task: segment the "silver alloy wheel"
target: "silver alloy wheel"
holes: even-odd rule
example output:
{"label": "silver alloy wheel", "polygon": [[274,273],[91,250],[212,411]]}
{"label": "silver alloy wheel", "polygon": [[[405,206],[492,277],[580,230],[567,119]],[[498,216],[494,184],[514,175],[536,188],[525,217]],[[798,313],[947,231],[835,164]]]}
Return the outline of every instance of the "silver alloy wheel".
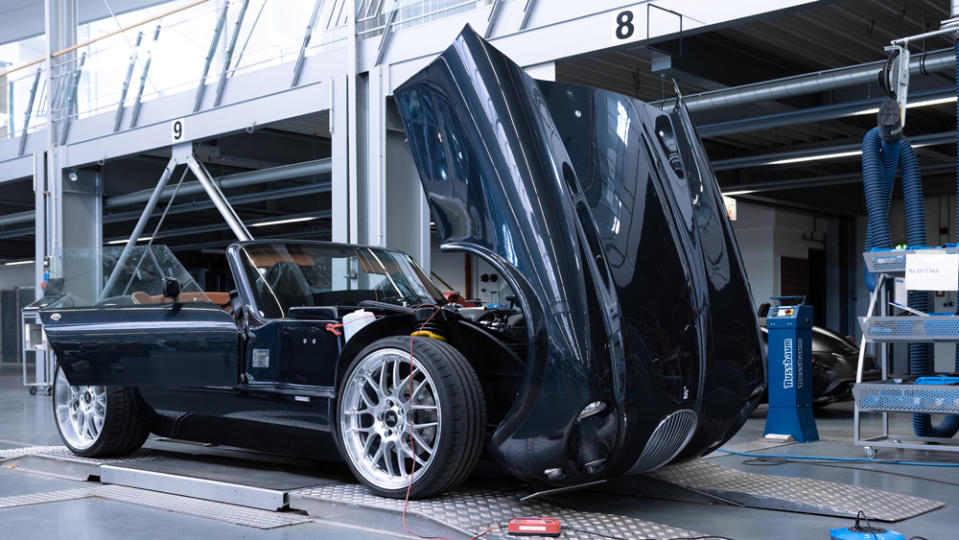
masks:
{"label": "silver alloy wheel", "polygon": [[339,427],[344,446],[354,467],[369,482],[382,489],[394,490],[407,487],[411,483],[410,474],[413,470],[413,483],[428,470],[434,459],[442,433],[441,427],[442,415],[434,381],[418,361],[411,374],[410,352],[394,348],[383,348],[375,351],[363,358],[350,375],[345,384],[340,410]]}
{"label": "silver alloy wheel", "polygon": [[77,450],[84,450],[91,447],[98,439],[102,431],[106,413],[107,403],[107,392],[105,386],[71,386],[67,380],[62,370],[58,369],[55,385],[54,397],[55,415],[61,434],[67,443]]}

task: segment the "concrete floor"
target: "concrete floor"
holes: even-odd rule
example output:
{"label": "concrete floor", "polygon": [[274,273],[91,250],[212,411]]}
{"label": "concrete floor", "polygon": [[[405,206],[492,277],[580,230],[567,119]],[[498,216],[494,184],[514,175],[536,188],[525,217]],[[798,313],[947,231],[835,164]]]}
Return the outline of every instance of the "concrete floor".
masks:
{"label": "concrete floor", "polygon": [[[395,535],[373,535],[369,532],[320,521],[265,531],[108,500],[92,498],[0,510],[1,538],[21,539],[70,537],[74,539],[207,538],[215,537],[289,539],[304,538],[328,538],[347,539],[404,537],[398,517]],[[574,492],[555,499],[556,503],[581,510],[621,514],[696,531],[738,539],[776,539],[817,540],[828,538],[830,528],[849,525],[848,519],[718,505],[703,505],[590,492]],[[765,474],[816,478],[926,497],[946,502],[945,508],[887,526],[909,536],[920,536],[930,540],[955,538],[959,522],[959,468],[884,465],[872,463],[836,464],[791,463],[760,467],[743,464],[743,456],[723,456],[710,461],[743,470]],[[54,425],[49,396],[30,396],[20,384],[19,369],[0,365],[0,448],[61,444]],[[765,452],[821,456],[863,457],[862,449],[851,444],[852,404],[834,404],[818,412],[817,422],[822,442],[790,445]],[[80,486],[84,483],[13,470],[0,469],[0,497],[48,492]],[[731,443],[755,440],[762,436],[765,407],[760,408]],[[923,451],[906,451],[902,460],[953,462],[959,461],[958,455]],[[904,416],[895,420],[893,432],[909,432],[909,418]],[[869,418],[866,425],[878,430],[878,418]],[[883,450],[879,457],[894,458],[894,450]]]}

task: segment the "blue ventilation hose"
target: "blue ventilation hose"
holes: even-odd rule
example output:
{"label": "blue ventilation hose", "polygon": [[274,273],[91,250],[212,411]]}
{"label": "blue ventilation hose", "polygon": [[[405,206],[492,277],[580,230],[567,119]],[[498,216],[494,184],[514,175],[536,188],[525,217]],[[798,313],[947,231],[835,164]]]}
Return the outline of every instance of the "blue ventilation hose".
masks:
{"label": "blue ventilation hose", "polygon": [[[878,128],[872,128],[863,139],[862,166],[868,221],[866,237],[866,249],[892,249],[892,242],[888,219],[890,203],[897,169],[901,171],[904,200],[906,240],[909,245],[926,245],[924,205],[918,162],[910,142],[904,136],[893,142],[883,141]],[[953,437],[959,430],[959,416],[947,416],[939,426],[933,426],[929,414],[913,414],[913,429],[917,436]],[[930,358],[931,348],[930,344],[909,344],[909,365],[911,375],[931,374]],[[928,292],[910,291],[908,301],[909,306],[920,311],[929,311]],[[867,272],[867,285],[874,289],[875,278]],[[955,358],[959,372],[959,349]]]}

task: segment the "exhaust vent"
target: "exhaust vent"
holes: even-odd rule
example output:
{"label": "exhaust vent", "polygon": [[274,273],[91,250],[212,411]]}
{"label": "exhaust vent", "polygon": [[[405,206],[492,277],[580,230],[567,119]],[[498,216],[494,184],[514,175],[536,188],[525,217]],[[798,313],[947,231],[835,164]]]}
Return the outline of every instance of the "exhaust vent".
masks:
{"label": "exhaust vent", "polygon": [[638,474],[650,471],[660,467],[672,460],[687,444],[694,434],[698,418],[694,411],[687,409],[681,409],[666,416],[653,431],[641,455],[627,474]]}

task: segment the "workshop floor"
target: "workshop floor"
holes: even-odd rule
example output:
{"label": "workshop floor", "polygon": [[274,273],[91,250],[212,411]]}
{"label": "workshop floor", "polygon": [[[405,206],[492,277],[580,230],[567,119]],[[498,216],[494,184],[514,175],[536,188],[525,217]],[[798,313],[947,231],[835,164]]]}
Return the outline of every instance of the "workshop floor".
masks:
{"label": "workshop floor", "polygon": [[[404,537],[398,518],[394,535],[373,535],[368,531],[318,521],[271,530],[260,530],[109,500],[89,498],[0,510],[1,537],[13,539],[62,538],[106,540],[152,538],[268,538],[272,539],[323,538],[349,539]],[[847,519],[717,505],[702,505],[590,492],[573,492],[557,498],[554,502],[581,510],[621,514],[701,532],[743,540],[752,539],[820,540],[828,537],[829,528],[848,525]],[[910,537],[919,536],[932,540],[956,538],[959,520],[959,468],[888,465],[869,463],[792,463],[760,467],[743,464],[745,457],[723,456],[710,461],[738,469],[767,474],[824,479],[924,497],[946,502],[944,508],[888,526]],[[48,396],[30,396],[20,384],[20,370],[11,366],[0,366],[0,448],[61,444],[54,425]],[[790,445],[763,452],[819,456],[863,457],[862,449],[851,444],[852,404],[834,404],[818,412],[817,423],[822,442]],[[75,487],[84,483],[8,469],[0,469],[0,497],[42,493]],[[765,406],[758,410],[731,443],[751,441],[762,437]],[[908,450],[900,459],[912,461],[959,461],[959,455]],[[909,418],[904,416],[895,420],[892,432],[909,432]],[[878,430],[878,418],[868,418],[865,427]],[[895,458],[894,450],[881,450],[880,458]]]}

